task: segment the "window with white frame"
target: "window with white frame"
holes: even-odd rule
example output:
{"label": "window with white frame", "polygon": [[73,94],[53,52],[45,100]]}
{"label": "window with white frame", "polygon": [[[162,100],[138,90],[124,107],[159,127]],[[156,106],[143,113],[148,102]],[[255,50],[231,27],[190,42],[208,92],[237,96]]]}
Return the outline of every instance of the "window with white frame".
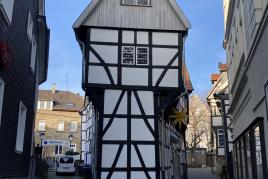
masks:
{"label": "window with white frame", "polygon": [[28,18],[27,31],[28,38],[31,42],[32,41],[33,33],[33,21],[32,16],[30,11],[28,14]]}
{"label": "window with white frame", "polygon": [[148,65],[149,63],[149,48],[147,47],[136,47],[136,64],[139,65]]}
{"label": "window with white frame", "polygon": [[46,128],[46,121],[44,120],[40,120],[38,124],[38,131],[45,131],[46,130],[45,126]]}
{"label": "window with white frame", "polygon": [[123,0],[121,1],[122,5],[126,5],[139,6],[150,6],[151,2],[150,4],[150,0]]}
{"label": "window with white frame", "polygon": [[13,12],[14,0],[0,0],[0,12],[1,10],[0,16],[3,15],[6,20],[10,25],[12,21]]}
{"label": "window with white frame", "polygon": [[219,129],[217,130],[218,142],[218,147],[224,147],[224,141],[225,143],[224,139],[224,136],[223,129]]}
{"label": "window with white frame", "polygon": [[37,109],[46,110],[52,110],[53,106],[53,101],[38,101]]}
{"label": "window with white frame", "polygon": [[23,152],[24,142],[25,129],[26,119],[27,109],[25,105],[21,102],[20,101],[19,111],[18,122],[17,129],[17,133],[16,142],[15,151],[21,153]]}
{"label": "window with white frame", "polygon": [[0,127],[1,125],[2,112],[3,104],[4,90],[5,83],[4,82],[1,77],[0,79]]}
{"label": "window with white frame", "polygon": [[32,37],[32,42],[31,53],[31,57],[30,66],[32,71],[34,72],[35,70],[36,57],[37,51],[37,44],[34,34]]}
{"label": "window with white frame", "polygon": [[64,121],[58,121],[57,131],[63,132],[64,130]]}
{"label": "window with white frame", "polygon": [[77,121],[71,121],[70,124],[70,132],[77,132]]}

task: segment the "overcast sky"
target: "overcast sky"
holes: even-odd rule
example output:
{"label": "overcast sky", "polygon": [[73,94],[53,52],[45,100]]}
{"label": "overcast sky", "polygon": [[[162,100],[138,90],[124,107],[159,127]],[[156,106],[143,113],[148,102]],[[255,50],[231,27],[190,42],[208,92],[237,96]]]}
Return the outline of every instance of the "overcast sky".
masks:
{"label": "overcast sky", "polygon": [[[208,91],[211,86],[210,77],[210,73],[217,73],[218,71],[217,67],[219,62],[225,62],[225,53],[222,47],[223,37],[223,15],[222,0],[178,0],[178,3],[191,23],[193,29],[190,29],[186,44],[186,61],[194,88],[196,93],[203,95]],[[81,88],[81,66],[82,61],[81,52],[77,43],[72,29],[72,25],[89,3],[89,0],[46,0],[46,10],[47,22],[51,32],[48,76],[48,80],[40,86],[40,89],[50,89],[51,83],[56,83],[58,90],[69,90],[84,95],[84,94]]]}

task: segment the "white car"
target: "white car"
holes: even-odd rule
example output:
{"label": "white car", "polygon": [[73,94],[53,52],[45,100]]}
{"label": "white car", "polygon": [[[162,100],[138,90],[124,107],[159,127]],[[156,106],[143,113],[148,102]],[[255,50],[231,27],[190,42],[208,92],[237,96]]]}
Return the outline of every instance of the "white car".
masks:
{"label": "white car", "polygon": [[57,161],[56,171],[56,175],[63,174],[70,174],[75,175],[75,161],[73,157],[71,156],[61,156]]}

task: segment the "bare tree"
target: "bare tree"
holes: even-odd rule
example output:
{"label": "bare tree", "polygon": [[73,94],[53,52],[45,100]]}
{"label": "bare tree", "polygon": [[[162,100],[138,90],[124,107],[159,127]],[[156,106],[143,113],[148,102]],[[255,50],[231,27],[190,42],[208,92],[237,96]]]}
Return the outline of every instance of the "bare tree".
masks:
{"label": "bare tree", "polygon": [[186,136],[187,144],[187,148],[192,154],[196,152],[197,147],[201,145],[201,143],[203,147],[207,148],[209,147],[210,133],[210,113],[207,105],[205,101],[205,100],[200,99],[202,98],[196,95],[192,95],[190,98],[189,111],[189,123],[187,127]]}

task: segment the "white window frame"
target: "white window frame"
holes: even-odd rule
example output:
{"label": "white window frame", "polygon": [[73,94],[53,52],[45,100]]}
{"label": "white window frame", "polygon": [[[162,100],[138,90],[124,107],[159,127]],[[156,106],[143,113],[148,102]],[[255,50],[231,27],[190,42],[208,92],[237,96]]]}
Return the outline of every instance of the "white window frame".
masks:
{"label": "white window frame", "polygon": [[33,19],[30,11],[28,14],[27,32],[28,38],[30,42],[32,41],[33,33]]}
{"label": "white window frame", "polygon": [[26,124],[27,110],[26,106],[22,103],[24,102],[20,102],[19,110],[18,121],[17,131],[16,142],[15,150],[17,153],[21,153],[23,152],[24,144],[25,127]]}
{"label": "white window frame", "polygon": [[9,25],[12,23],[13,11],[14,4],[14,0],[0,0],[0,11],[1,11],[0,15],[2,14],[6,20]]}
{"label": "white window frame", "polygon": [[[74,120],[73,119],[70,123],[70,132],[77,132],[78,126],[78,122]],[[75,124],[75,128],[73,130],[72,124]]]}
{"label": "white window frame", "polygon": [[31,56],[30,67],[33,73],[35,72],[36,57],[37,55],[37,44],[36,39],[33,33],[32,38],[32,43],[31,52]]}
{"label": "white window frame", "polygon": [[[38,131],[43,131],[41,132],[46,131],[46,121],[44,120],[39,120],[38,125]],[[44,128],[41,129],[40,125],[42,121],[43,124],[44,122]]]}
{"label": "white window frame", "polygon": [[3,104],[4,90],[5,84],[2,78],[0,78],[0,127],[1,125],[2,112]]}
{"label": "white window frame", "polygon": [[[45,104],[45,109],[50,110],[52,110],[53,102],[54,101],[46,101]],[[50,104],[50,105],[47,104],[51,103]]]}
{"label": "white window frame", "polygon": [[[217,129],[217,138],[218,142],[217,140],[218,146],[219,147],[224,147],[224,144],[223,146],[221,145],[220,144],[219,139],[219,135],[221,135],[222,135],[224,140],[225,140],[224,137],[224,130],[222,129]],[[221,131],[222,131],[221,134],[218,132]]]}
{"label": "white window frame", "polygon": [[[149,65],[149,47],[147,47],[137,46],[136,49],[136,65]],[[138,58],[138,55],[141,54],[146,54],[147,56],[147,60],[146,58],[147,62],[146,64],[142,64],[138,63],[139,56]],[[146,49],[147,51],[147,53],[142,53],[138,53],[139,49]]]}
{"label": "white window frame", "polygon": [[[60,132],[64,132],[65,124],[66,123],[62,120],[59,120],[57,124],[57,131]],[[59,128],[61,127],[60,124],[62,124],[63,122],[63,128]]]}
{"label": "white window frame", "polygon": [[[121,51],[122,50],[121,64],[124,65],[134,65],[136,64],[135,60],[136,62],[135,58],[136,54],[135,55],[136,49],[135,51],[135,46],[122,46],[121,49],[122,47]],[[124,62],[124,60],[129,59],[131,58],[127,58],[123,56],[126,54],[134,56],[133,57],[132,61],[134,62],[132,63],[128,63]],[[132,48],[132,50],[128,49],[126,48]]]}

